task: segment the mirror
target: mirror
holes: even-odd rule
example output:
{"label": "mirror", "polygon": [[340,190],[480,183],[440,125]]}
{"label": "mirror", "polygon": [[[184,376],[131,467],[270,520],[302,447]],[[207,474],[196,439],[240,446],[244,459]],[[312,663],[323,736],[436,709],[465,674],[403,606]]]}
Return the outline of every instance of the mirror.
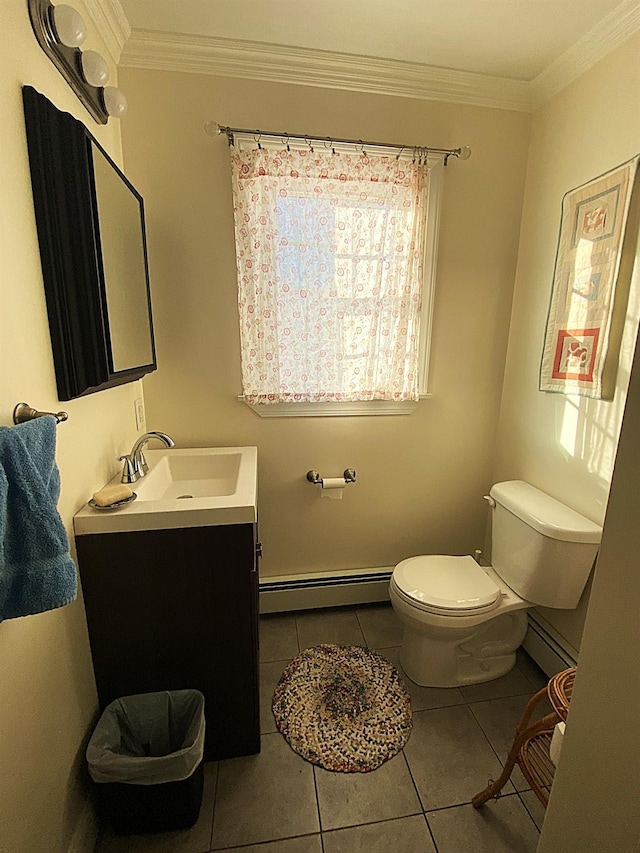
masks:
{"label": "mirror", "polygon": [[115,372],[134,368],[138,365],[151,363],[154,357],[146,283],[146,259],[144,243],[140,238],[141,200],[133,193],[98,147],[92,144],[93,171],[104,279],[105,294],[108,311],[113,367]]}
{"label": "mirror", "polygon": [[32,87],[23,87],[27,139],[37,227],[59,400],[67,400],[138,379],[156,368],[148,272],[143,199],[82,123],[58,109]]}

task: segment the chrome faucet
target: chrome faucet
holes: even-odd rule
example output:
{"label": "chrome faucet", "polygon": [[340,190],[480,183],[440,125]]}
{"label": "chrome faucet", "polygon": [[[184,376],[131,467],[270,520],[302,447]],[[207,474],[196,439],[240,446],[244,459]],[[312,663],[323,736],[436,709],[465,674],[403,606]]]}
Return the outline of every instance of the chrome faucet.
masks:
{"label": "chrome faucet", "polygon": [[143,448],[150,439],[157,439],[163,442],[167,448],[174,447],[174,441],[165,433],[158,431],[152,431],[146,433],[137,439],[130,453],[130,454],[119,457],[119,461],[124,461],[124,466],[121,481],[124,483],[133,483],[145,476],[149,469],[149,467],[143,453]]}

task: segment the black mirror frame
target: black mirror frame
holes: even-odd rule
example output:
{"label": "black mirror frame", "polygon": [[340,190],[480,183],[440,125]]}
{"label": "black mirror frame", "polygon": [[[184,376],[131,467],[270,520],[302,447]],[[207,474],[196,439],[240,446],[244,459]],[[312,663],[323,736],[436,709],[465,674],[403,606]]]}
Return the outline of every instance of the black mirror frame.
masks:
{"label": "black mirror frame", "polygon": [[[81,121],[56,108],[50,101],[31,87],[23,86],[23,97],[36,221],[59,400],[67,400],[136,380],[157,368],[156,360],[149,283],[143,199]],[[114,371],[109,332],[108,311],[97,212],[92,146],[97,146],[139,201],[149,317],[152,362],[125,370]]]}

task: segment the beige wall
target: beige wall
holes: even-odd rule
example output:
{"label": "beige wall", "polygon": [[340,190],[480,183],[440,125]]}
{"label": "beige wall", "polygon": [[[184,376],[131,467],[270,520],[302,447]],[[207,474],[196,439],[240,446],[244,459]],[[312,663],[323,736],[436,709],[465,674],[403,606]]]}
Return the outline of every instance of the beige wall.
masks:
{"label": "beige wall", "polygon": [[636,354],[619,444],[600,552],[595,572],[592,595],[586,622],[579,666],[560,760],[538,850],[543,853],[637,853],[640,849],[640,775],[637,770],[640,760],[638,709],[640,698],[640,681],[638,674],[640,579],[637,550],[638,522],[640,514],[640,357],[640,348]]}
{"label": "beige wall", "polygon": [[[13,406],[23,400],[43,410],[67,409],[70,420],[58,428],[57,458],[62,487],[59,509],[70,531],[73,513],[118,470],[116,456],[129,450],[136,435],[133,398],[140,395],[140,382],[63,404],[57,400],[33,209],[20,86],[31,84],[61,108],[82,119],[116,159],[120,159],[119,125],[113,120],[105,127],[97,126],[39,47],[32,33],[25,0],[3,0],[0,39],[0,214],[1,218],[0,281],[1,298],[0,321],[0,425],[10,425]],[[37,853],[91,849],[92,824],[81,785],[84,741],[96,713],[96,696],[82,603],[78,603],[47,613],[0,623],[0,852],[5,853]],[[86,45],[106,52],[91,32]]]}
{"label": "beige wall", "polygon": [[[495,479],[523,478],[601,524],[604,518],[640,313],[640,291],[637,266],[629,304],[614,400],[610,402],[538,392],[538,375],[556,251],[562,197],[567,191],[629,159],[640,150],[640,38],[636,35],[536,112],[533,117],[521,235],[497,447]],[[588,599],[586,594],[576,611],[554,611],[544,608],[539,613],[575,647],[579,648]]]}
{"label": "beige wall", "polygon": [[[390,565],[419,552],[467,553],[484,545],[485,506],[481,499],[490,484],[490,463],[497,421],[518,236],[530,116],[521,113],[287,85],[122,68],[120,78],[131,107],[123,132],[126,170],[146,198],[159,370],[145,381],[148,426],[169,432],[180,446],[251,444],[258,445],[260,534],[264,544],[263,575]],[[225,137],[207,137],[202,126],[212,120],[235,126],[441,146],[470,144],[474,152],[468,162],[451,161],[445,175],[430,384],[433,395],[412,416],[285,419],[261,419],[240,402],[239,345],[229,158]],[[320,500],[319,491],[304,479],[312,467],[327,476],[339,476],[345,467],[355,467],[359,479],[340,502]]]}
{"label": "beige wall", "polygon": [[[628,158],[638,150],[640,43],[635,37],[534,115],[517,283],[496,461],[492,469],[530,130],[528,116],[503,111],[182,74],[124,70],[119,76],[132,108],[123,123],[127,172],[146,197],[152,282],[160,370],[146,379],[149,427],[169,430],[181,445],[257,444],[260,452],[260,519],[266,574],[390,564],[419,551],[467,552],[483,545],[486,512],[480,498],[493,477],[524,477],[600,522],[603,518],[628,376],[638,306],[635,291],[614,403],[580,402],[576,411],[563,399],[535,391],[562,196],[570,188]],[[468,163],[451,162],[446,174],[435,312],[430,398],[410,417],[261,420],[235,399],[240,387],[230,186],[226,142],[206,136],[201,127],[211,119],[230,124],[448,146],[470,143],[474,154]],[[90,849],[91,823],[82,788],[83,747],[97,707],[82,603],[78,602],[54,612],[0,623],[0,852],[13,853]],[[23,0],[4,0],[0,56],[1,228],[0,423],[9,426],[13,405],[23,399],[42,409],[58,410],[28,171],[20,87],[31,83],[59,106],[81,118],[116,159],[120,157],[119,125],[96,126],[35,42]],[[59,428],[57,457],[62,479],[61,512],[70,531],[72,514],[117,470],[116,457],[129,449],[135,437],[133,399],[141,394],[140,382],[64,404],[71,419]],[[312,466],[332,476],[348,465],[358,469],[358,480],[341,502],[321,501],[303,476]],[[594,655],[599,635],[608,634],[607,659],[593,657],[604,673],[617,637],[611,629],[610,610],[595,607],[587,638]],[[619,555],[604,546],[597,584],[606,584]],[[580,611],[557,622],[571,642],[580,642]],[[621,576],[614,608],[623,606],[627,581]],[[610,541],[628,541],[630,531],[615,529]],[[567,741],[567,766],[578,760]]]}

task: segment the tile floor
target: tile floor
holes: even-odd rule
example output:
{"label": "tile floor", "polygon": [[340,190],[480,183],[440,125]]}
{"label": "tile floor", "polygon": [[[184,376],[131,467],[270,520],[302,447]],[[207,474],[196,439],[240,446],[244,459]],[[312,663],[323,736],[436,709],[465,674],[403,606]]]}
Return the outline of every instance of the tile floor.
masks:
{"label": "tile floor", "polygon": [[414,728],[404,751],[368,775],[333,773],[311,765],[295,754],[276,730],[270,708],[272,692],[287,662],[305,648],[322,642],[365,645],[382,653],[397,666],[401,626],[389,604],[264,616],[261,621],[261,713],[262,747],[261,754],[205,764],[205,789],[200,819],[189,831],[143,836],[116,837],[106,830],[96,846],[97,853],[289,853],[374,853],[391,850],[395,853],[534,853],[544,812],[517,768],[502,797],[475,811],[470,804],[471,797],[497,775],[510,745],[516,723],[530,695],[546,683],[546,678],[524,651],[519,654],[517,667],[504,678],[484,684],[452,689],[421,688],[406,679],[412,702]]}

